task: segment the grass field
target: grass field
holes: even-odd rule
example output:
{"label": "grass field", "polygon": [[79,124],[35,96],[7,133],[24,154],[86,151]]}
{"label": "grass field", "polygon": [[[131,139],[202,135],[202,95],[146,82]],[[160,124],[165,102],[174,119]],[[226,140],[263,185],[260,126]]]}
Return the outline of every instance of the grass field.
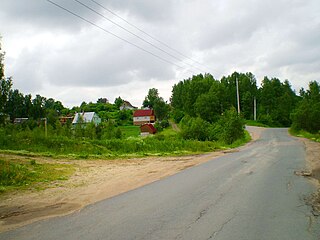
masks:
{"label": "grass field", "polygon": [[133,137],[138,137],[140,134],[140,130],[139,126],[135,126],[131,125],[133,126],[119,126],[119,128],[121,131],[124,137],[124,138]]}

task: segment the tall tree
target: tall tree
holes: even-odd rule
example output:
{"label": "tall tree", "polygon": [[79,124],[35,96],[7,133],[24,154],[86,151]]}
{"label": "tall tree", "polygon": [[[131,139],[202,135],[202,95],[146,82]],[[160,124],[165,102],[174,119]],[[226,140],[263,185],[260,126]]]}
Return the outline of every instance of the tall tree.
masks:
{"label": "tall tree", "polygon": [[32,100],[32,105],[31,114],[33,119],[39,119],[45,117],[45,110],[44,106],[45,104],[46,98],[43,97],[39,95],[35,95],[37,96]]}
{"label": "tall tree", "polygon": [[124,101],[120,96],[116,98],[115,99],[114,103],[117,109],[119,109],[122,104],[123,104]]}
{"label": "tall tree", "polygon": [[4,73],[4,66],[3,62],[4,58],[4,52],[2,52],[1,43],[1,36],[0,39],[0,124],[3,124],[5,121],[5,109],[9,95],[12,85],[12,80],[11,78],[7,78],[6,80]]}
{"label": "tall tree", "polygon": [[320,84],[315,81],[309,83],[309,88],[306,92],[300,91],[303,93],[302,98],[303,98],[299,103],[297,107],[291,115],[292,122],[292,128],[296,130],[304,130],[312,133],[316,133],[320,131]]}
{"label": "tall tree", "polygon": [[154,88],[150,88],[152,89],[149,89],[148,94],[145,98],[145,100],[143,102],[143,107],[155,108],[154,107],[155,103],[159,98],[159,96],[158,89]]}

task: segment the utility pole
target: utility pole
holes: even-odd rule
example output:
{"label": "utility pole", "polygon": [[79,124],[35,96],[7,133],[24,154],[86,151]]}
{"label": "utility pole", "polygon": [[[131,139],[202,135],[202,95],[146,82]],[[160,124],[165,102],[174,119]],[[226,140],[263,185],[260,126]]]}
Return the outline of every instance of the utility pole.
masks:
{"label": "utility pole", "polygon": [[237,97],[237,101],[238,113],[240,116],[240,104],[239,89],[238,79],[236,76],[236,83]]}
{"label": "utility pole", "polygon": [[40,120],[44,120],[45,133],[45,137],[47,137],[47,118],[43,118]]}
{"label": "utility pole", "polygon": [[256,121],[257,114],[256,107],[257,107],[256,104],[256,97],[254,97],[254,121]]}

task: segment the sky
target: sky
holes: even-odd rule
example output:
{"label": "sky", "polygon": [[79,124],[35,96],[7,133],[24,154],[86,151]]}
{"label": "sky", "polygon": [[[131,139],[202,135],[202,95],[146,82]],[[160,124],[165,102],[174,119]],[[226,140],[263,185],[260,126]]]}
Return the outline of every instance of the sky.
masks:
{"label": "sky", "polygon": [[[256,77],[259,87],[264,76],[276,77],[283,81],[287,79],[298,94],[300,87],[307,88],[310,81],[320,80],[320,0],[151,0],[49,0],[1,0],[0,15],[0,29],[2,48],[5,52],[5,76],[13,76],[13,87],[25,94],[40,95],[60,101],[67,107],[78,106],[83,102],[96,102],[98,98],[106,98],[113,103],[115,98],[119,96],[136,106],[140,107],[150,88],[157,88],[160,94],[165,100],[169,100],[173,85],[200,73],[211,73],[216,80],[235,72],[252,72]],[[68,10],[63,10],[56,4]]]}

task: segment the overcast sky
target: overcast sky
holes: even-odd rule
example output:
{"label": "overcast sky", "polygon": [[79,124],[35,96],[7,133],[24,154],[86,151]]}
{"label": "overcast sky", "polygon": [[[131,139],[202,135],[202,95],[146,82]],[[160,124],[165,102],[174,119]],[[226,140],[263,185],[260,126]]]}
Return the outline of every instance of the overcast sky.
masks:
{"label": "overcast sky", "polygon": [[[283,81],[288,79],[295,90],[307,87],[309,81],[320,79],[320,0],[165,0],[94,0],[105,8],[99,6],[91,0],[51,0],[84,19],[80,19],[45,0],[1,0],[0,15],[0,34],[2,38],[2,47],[5,52],[5,74],[13,77],[14,87],[25,93],[38,94],[60,100],[66,106],[70,107],[80,105],[82,101],[95,102],[98,98],[107,97],[112,103],[118,95],[139,107],[150,88],[157,88],[161,96],[168,100],[171,94],[173,84],[202,72],[208,72],[218,79],[235,71],[244,72],[252,72],[256,77],[259,84],[264,76],[277,77]],[[158,40],[154,40],[111,13],[116,14]],[[78,3],[83,3],[96,12]],[[135,36],[124,30],[124,28],[135,34]],[[121,29],[109,20],[123,27]],[[157,41],[164,42],[166,46]],[[115,34],[118,38],[108,32]]]}

